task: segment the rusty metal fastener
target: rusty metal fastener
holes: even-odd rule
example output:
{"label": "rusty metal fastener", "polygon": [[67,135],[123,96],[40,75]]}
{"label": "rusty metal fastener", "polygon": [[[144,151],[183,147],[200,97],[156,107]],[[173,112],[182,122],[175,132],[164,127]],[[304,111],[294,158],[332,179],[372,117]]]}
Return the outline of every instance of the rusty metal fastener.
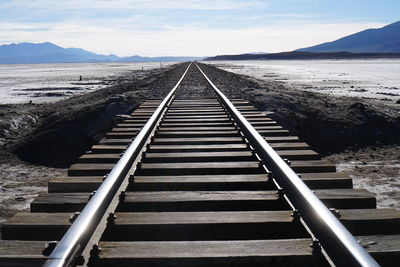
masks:
{"label": "rusty metal fastener", "polygon": [[45,247],[42,251],[42,255],[45,256],[49,256],[57,245],[58,242],[56,241],[50,241],[46,243]]}
{"label": "rusty metal fastener", "polygon": [[85,263],[85,257],[84,259],[83,255],[80,255],[76,256],[76,257],[74,261],[74,264],[80,266],[84,265]]}
{"label": "rusty metal fastener", "polygon": [[112,214],[111,212],[107,218],[107,224],[114,224],[115,220],[117,217],[115,214],[115,213],[112,212]]}
{"label": "rusty metal fastener", "polygon": [[310,246],[312,249],[312,253],[315,254],[320,253],[321,251],[321,246],[318,239],[313,239],[312,244]]}
{"label": "rusty metal fastener", "polygon": [[75,221],[80,214],[80,212],[75,212],[72,214],[71,215],[69,219],[69,222],[72,223]]}
{"label": "rusty metal fastener", "polygon": [[300,219],[300,214],[298,210],[296,209],[295,211],[294,209],[291,215],[291,216],[293,219],[293,221],[299,221]]}
{"label": "rusty metal fastener", "polygon": [[92,191],[89,195],[88,200],[89,200],[95,195],[96,191],[95,189],[94,191]]}
{"label": "rusty metal fastener", "polygon": [[127,195],[125,191],[121,191],[120,195],[119,196],[119,200],[122,202],[125,200],[126,196]]}
{"label": "rusty metal fastener", "polygon": [[284,194],[285,196],[283,188],[278,188],[278,194],[279,198],[284,198]]}
{"label": "rusty metal fastener", "polygon": [[94,244],[91,251],[90,252],[90,256],[95,257],[93,258],[98,258],[99,255],[101,251],[101,248],[97,242],[96,244]]}
{"label": "rusty metal fastener", "polygon": [[329,208],[330,211],[338,218],[340,218],[341,217],[340,210],[333,208]]}

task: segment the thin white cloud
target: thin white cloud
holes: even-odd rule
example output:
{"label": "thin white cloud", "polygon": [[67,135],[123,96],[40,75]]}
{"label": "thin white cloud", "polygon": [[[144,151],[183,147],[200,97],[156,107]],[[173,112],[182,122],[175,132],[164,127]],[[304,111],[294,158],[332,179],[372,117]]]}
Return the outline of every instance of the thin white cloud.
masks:
{"label": "thin white cloud", "polygon": [[[7,14],[8,20],[0,18],[0,43],[21,42],[42,42],[49,41],[65,47],[79,47],[99,53],[115,53],[121,55],[137,54],[150,56],[165,55],[201,55],[234,54],[255,51],[277,52],[291,50],[333,40],[367,28],[384,26],[382,23],[345,21],[337,22],[328,22],[313,14],[270,13],[269,0],[173,0],[169,1],[149,0],[66,0],[62,1],[46,0],[18,0],[4,1],[0,0],[0,10]],[[13,12],[28,12],[36,15],[30,17],[30,23],[24,16],[12,16]],[[223,12],[208,12],[215,9]],[[42,14],[43,10],[56,12],[46,12]],[[255,12],[259,9],[266,12]],[[131,12],[120,12],[128,9]]]}
{"label": "thin white cloud", "polygon": [[0,24],[1,29],[7,29],[0,32],[0,40],[12,40],[16,42],[37,42],[50,41],[65,47],[79,47],[99,53],[114,53],[126,56],[136,54],[148,56],[173,55],[199,55],[235,54],[253,51],[262,51],[273,52],[288,51],[336,39],[368,28],[385,26],[378,22],[358,23],[326,23],[296,22],[277,24],[260,27],[251,27],[240,29],[216,29],[202,28],[198,26],[184,27],[172,27],[166,26],[162,29],[150,31],[117,27],[112,24],[105,26],[92,25],[87,23],[70,21],[56,24],[37,24],[37,30],[33,31],[32,25],[14,23]]}
{"label": "thin white cloud", "polygon": [[130,9],[180,9],[203,10],[228,10],[248,8],[259,8],[267,6],[267,1],[257,0],[178,0],[171,0],[167,1],[153,0],[67,0],[63,1],[45,0],[13,0],[4,3],[0,3],[0,7],[5,8],[9,8],[18,7],[23,8],[54,9],[68,10],[97,9],[119,9],[123,10]]}

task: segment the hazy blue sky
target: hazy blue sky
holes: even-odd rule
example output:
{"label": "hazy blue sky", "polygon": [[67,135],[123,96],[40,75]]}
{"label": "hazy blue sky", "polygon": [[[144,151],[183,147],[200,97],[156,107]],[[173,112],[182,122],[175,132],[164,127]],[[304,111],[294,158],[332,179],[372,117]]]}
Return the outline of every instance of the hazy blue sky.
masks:
{"label": "hazy blue sky", "polygon": [[49,41],[65,47],[79,47],[99,53],[114,53],[118,55],[130,55],[137,54],[149,56],[170,55],[202,55],[233,54],[256,51],[276,52],[286,51],[336,39],[367,28],[378,27],[400,20],[400,0],[245,0],[172,0],[168,1],[146,0],[68,0],[64,1],[50,0],[0,0],[0,44],[18,42],[42,42]]}

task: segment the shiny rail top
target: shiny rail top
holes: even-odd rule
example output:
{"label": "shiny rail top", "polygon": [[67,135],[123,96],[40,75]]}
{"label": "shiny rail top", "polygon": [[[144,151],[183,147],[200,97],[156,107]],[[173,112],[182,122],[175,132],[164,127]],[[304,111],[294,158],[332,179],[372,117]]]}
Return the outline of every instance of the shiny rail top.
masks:
{"label": "shiny rail top", "polygon": [[151,133],[173,99],[176,90],[183,80],[191,65],[190,63],[181,78],[170,92],[164,99],[123,155],[85,207],[50,255],[44,266],[54,267],[69,266],[84,249],[95,231],[97,226],[103,217],[113,198],[118,194],[118,190],[126,177],[133,164],[145,145]]}
{"label": "shiny rail top", "polygon": [[[314,194],[295,173],[280,157],[219,89],[214,85],[197,64],[195,64],[209,84],[214,90],[218,98],[233,119],[265,165],[273,174],[273,180],[281,188],[292,205],[298,212],[302,220],[311,231],[312,235],[316,237],[329,258],[334,264],[342,266],[379,266],[375,261],[330,211]],[[120,188],[130,171],[133,164],[139,157],[155,128],[173,100],[177,89],[181,83],[192,64],[189,64],[179,81],[161,103],[99,188],[53,251],[44,265],[55,267],[70,266],[85,248],[96,230],[97,226],[104,218],[108,208],[113,199],[119,194]]]}
{"label": "shiny rail top", "polygon": [[354,237],[331,212],[305,184],[299,177],[285,162],[264,139],[235,107],[229,100],[212,82],[206,75],[196,62],[198,68],[209,84],[215,91],[218,97],[233,119],[255,150],[267,168],[272,172],[274,179],[294,206],[313,234],[319,241],[322,247],[326,252],[333,263],[339,266],[380,266],[372,257],[358,242]]}

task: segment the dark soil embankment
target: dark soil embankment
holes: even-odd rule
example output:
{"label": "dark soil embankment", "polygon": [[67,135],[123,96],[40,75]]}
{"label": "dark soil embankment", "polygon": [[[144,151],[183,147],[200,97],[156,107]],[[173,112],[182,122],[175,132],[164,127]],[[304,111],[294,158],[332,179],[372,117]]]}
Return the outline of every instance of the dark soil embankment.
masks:
{"label": "dark soil embankment", "polygon": [[180,77],[185,68],[186,64],[172,66],[167,69],[150,71],[148,76],[143,79],[126,82],[121,81],[118,85],[96,91],[85,95],[73,97],[63,101],[44,105],[10,105],[6,107],[10,110],[17,108],[20,110],[7,113],[8,120],[5,115],[0,126],[0,137],[4,143],[5,150],[14,153],[22,160],[30,163],[53,167],[66,168],[102,137],[106,131],[112,127],[115,115],[127,113],[136,108],[142,100],[149,98],[160,98],[167,94]]}
{"label": "dark soil embankment", "polygon": [[[162,69],[156,69],[139,72],[135,71],[128,75],[118,77],[114,81],[117,85],[85,95],[73,97],[69,99],[55,103],[38,105],[33,104],[5,105],[0,106],[0,223],[16,212],[28,210],[30,202],[36,197],[38,193],[47,191],[47,181],[52,178],[66,175],[66,168],[72,163],[105,133],[114,123],[114,115],[128,112],[142,101],[148,98],[159,98],[164,96],[176,83],[188,64],[181,64]],[[47,166],[59,167],[53,169]]]}
{"label": "dark soil embankment", "polygon": [[400,107],[397,109],[360,99],[347,97],[336,97],[315,93],[289,89],[283,85],[272,82],[256,80],[242,75],[238,75],[207,65],[201,64],[206,73],[215,84],[229,97],[242,97],[249,100],[257,107],[262,110],[276,112],[272,116],[293,133],[308,143],[316,150],[324,156],[351,148],[356,148],[396,144],[400,144]]}

